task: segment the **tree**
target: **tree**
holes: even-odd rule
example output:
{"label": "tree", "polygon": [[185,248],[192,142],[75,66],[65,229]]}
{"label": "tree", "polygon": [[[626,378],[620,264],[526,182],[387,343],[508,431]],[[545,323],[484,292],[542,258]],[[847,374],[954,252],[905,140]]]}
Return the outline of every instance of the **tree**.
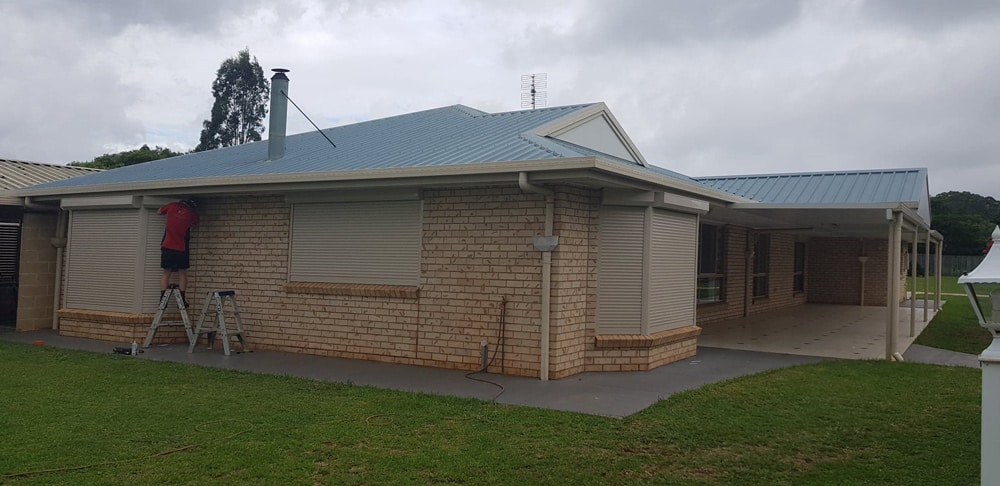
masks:
{"label": "tree", "polygon": [[951,191],[938,194],[931,198],[932,225],[945,237],[945,250],[951,255],[981,255],[989,241],[989,237],[1000,218],[1000,202],[993,198],[972,193]]}
{"label": "tree", "polygon": [[212,86],[214,101],[211,113],[211,118],[204,121],[199,143],[193,151],[197,152],[262,140],[261,135],[264,129],[263,121],[267,113],[266,105],[269,98],[269,85],[256,58],[250,56],[249,49],[243,49],[235,57],[224,60],[217,72],[217,77]]}
{"label": "tree", "polygon": [[112,169],[181,155],[180,153],[169,150],[171,149],[156,146],[152,149],[146,144],[137,149],[125,151],[114,154],[106,154],[99,156],[88,162],[72,162],[68,165],[75,166],[103,169]]}

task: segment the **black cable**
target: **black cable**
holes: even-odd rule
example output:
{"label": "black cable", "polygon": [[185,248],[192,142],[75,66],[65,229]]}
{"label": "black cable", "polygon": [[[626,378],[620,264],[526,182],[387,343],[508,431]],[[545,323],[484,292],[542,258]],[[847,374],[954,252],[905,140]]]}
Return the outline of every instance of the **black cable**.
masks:
{"label": "black cable", "polygon": [[[489,380],[473,377],[476,374],[487,372],[488,368],[493,365],[498,353],[504,348],[503,344],[505,336],[505,316],[506,298],[502,296],[500,306],[501,310],[500,315],[500,322],[498,340],[498,349],[495,349],[493,355],[487,363],[486,366],[479,370],[468,373],[464,376],[468,379],[492,385],[497,387],[501,390],[491,400],[495,403],[498,398],[505,392],[505,388],[498,383]],[[504,359],[501,357],[501,370],[503,374],[504,370]]]}
{"label": "black cable", "polygon": [[285,96],[288,101],[292,103],[295,108],[305,117],[324,138],[335,148],[337,147],[327,136],[304,112],[284,91],[280,91],[281,94]]}

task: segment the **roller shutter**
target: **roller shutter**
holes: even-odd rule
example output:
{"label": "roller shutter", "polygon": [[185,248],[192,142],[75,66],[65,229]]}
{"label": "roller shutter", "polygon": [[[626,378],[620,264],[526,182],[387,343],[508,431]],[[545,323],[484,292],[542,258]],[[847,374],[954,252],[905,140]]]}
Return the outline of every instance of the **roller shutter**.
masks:
{"label": "roller shutter", "polygon": [[641,334],[644,227],[644,208],[606,206],[601,208],[599,235],[598,264],[598,334]]}
{"label": "roller shutter", "polygon": [[420,201],[385,201],[381,202],[318,203],[294,204],[290,256],[290,281],[395,285],[415,286],[419,284],[420,270],[422,206]]}
{"label": "roller shutter", "polygon": [[651,235],[648,316],[648,334],[695,324],[695,293],[697,273],[697,216],[657,209],[653,209]]}
{"label": "roller shutter", "polygon": [[18,278],[18,270],[20,223],[0,223],[0,285],[10,283],[15,283]]}
{"label": "roller shutter", "polygon": [[139,211],[132,209],[107,209],[103,210],[76,210],[71,212],[70,223],[65,298],[66,308],[126,312],[135,312],[137,293],[135,277],[137,269],[137,239],[146,235],[139,235]]}

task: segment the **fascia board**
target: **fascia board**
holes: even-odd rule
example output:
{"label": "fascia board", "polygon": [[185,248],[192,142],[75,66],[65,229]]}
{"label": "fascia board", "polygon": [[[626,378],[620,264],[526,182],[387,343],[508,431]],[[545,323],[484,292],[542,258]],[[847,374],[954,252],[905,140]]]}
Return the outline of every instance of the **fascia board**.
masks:
{"label": "fascia board", "polygon": [[[515,173],[522,172],[594,168],[594,157],[569,158],[494,162],[370,170],[298,173],[235,177],[216,177],[193,179],[163,180],[134,183],[108,184],[76,187],[37,189],[26,188],[14,191],[15,196],[66,196],[90,194],[151,192],[156,191],[163,193],[197,192],[201,193],[222,192],[234,192],[219,189],[231,187],[244,191],[253,191],[254,187],[323,182],[365,181],[435,177]],[[376,186],[377,182],[368,185]]]}

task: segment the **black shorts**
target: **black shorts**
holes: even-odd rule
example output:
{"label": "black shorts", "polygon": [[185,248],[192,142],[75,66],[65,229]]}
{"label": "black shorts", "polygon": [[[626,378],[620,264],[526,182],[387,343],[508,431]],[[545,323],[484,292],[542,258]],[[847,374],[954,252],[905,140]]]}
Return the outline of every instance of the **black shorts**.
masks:
{"label": "black shorts", "polygon": [[174,271],[183,269],[185,270],[189,268],[189,251],[179,251],[165,248],[161,248],[161,268]]}

